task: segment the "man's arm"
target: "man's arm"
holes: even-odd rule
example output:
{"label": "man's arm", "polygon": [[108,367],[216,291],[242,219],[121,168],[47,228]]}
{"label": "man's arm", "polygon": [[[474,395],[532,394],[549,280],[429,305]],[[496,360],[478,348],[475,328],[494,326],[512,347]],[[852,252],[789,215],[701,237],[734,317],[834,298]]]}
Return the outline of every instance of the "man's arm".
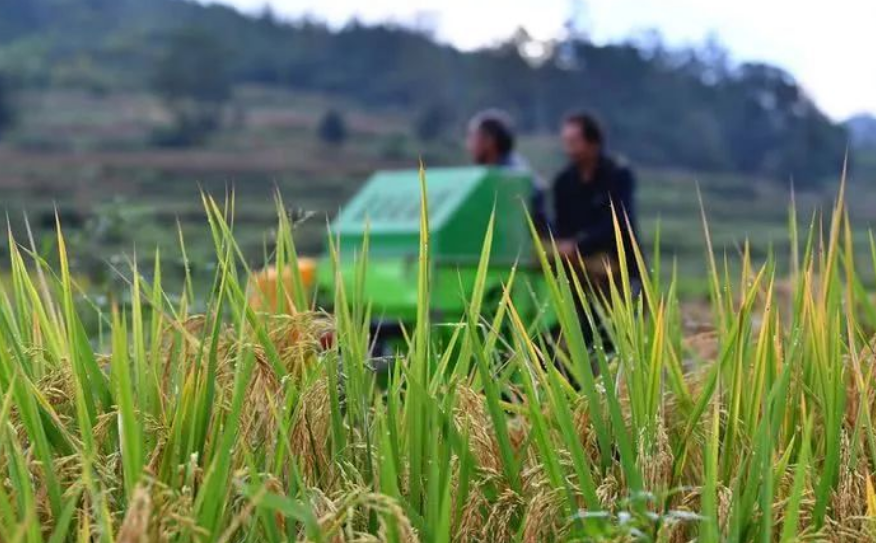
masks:
{"label": "man's arm", "polygon": [[539,235],[546,238],[550,235],[552,224],[551,194],[550,193],[552,185],[536,171],[532,167],[528,161],[520,154],[514,153],[511,157],[510,167],[526,173],[530,176],[531,182],[529,201],[529,212]]}
{"label": "man's arm", "polygon": [[551,231],[551,224],[549,206],[550,194],[544,187],[534,183],[530,199],[531,211],[531,215],[537,231],[541,237],[545,238],[549,236]]}
{"label": "man's arm", "polygon": [[[609,190],[610,201],[622,230],[627,229],[627,220],[631,226],[635,223],[634,192],[635,180],[631,171],[623,168],[614,179]],[[612,208],[607,208],[599,215],[598,220],[591,228],[577,234],[576,239],[579,252],[583,255],[589,255],[607,246],[612,246],[616,243],[615,236]]]}
{"label": "man's arm", "polygon": [[548,231],[539,232],[546,237],[551,237],[555,246],[557,255],[572,258],[577,252],[577,243],[574,238],[575,232],[570,230],[569,215],[575,213],[575,209],[570,209],[569,199],[565,193],[568,182],[568,169],[557,174],[550,186],[544,208],[548,210]]}

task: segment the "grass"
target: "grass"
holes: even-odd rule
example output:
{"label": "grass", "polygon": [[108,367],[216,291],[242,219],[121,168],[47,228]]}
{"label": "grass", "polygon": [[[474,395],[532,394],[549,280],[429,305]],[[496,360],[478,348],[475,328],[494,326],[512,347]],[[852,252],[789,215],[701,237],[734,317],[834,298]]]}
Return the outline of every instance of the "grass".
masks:
{"label": "grass", "polygon": [[[538,247],[549,297],[562,331],[562,350],[520,316],[507,294],[496,311],[485,311],[483,296],[493,234],[486,236],[477,280],[460,323],[443,323],[429,311],[430,283],[428,216],[422,213],[418,319],[384,389],[378,388],[368,364],[370,310],[359,294],[368,273],[368,243],[357,253],[358,276],[352,291],[336,288],[332,314],[308,309],[302,289],[286,292],[280,280],[276,295],[303,309],[290,315],[265,314],[253,309],[247,261],[235,240],[234,202],[203,198],[217,264],[203,311],[197,311],[191,279],[169,287],[163,279],[160,253],[148,273],[131,261],[128,294],[101,314],[98,337],[89,336],[83,323],[94,318],[94,306],[82,303],[60,226],[57,233],[57,265],[49,264],[34,247],[9,241],[11,261],[0,301],[0,534],[8,542],[121,541],[393,541],[739,541],[860,540],[874,537],[876,502],[871,473],[876,466],[872,340],[876,310],[857,270],[876,265],[876,244],[871,235],[860,263],[841,193],[831,213],[801,228],[792,210],[787,231],[794,256],[787,288],[772,256],[756,266],[748,250],[722,258],[712,252],[705,218],[711,327],[694,338],[686,335],[676,276],[656,266],[634,294],[623,265],[601,303],[585,304],[587,322],[604,322],[615,348],[586,344],[574,306],[587,290],[576,277],[552,269],[543,247]],[[298,269],[292,227],[278,199],[277,237],[270,262],[282,269]],[[450,339],[439,344],[435,335],[450,324]]]}

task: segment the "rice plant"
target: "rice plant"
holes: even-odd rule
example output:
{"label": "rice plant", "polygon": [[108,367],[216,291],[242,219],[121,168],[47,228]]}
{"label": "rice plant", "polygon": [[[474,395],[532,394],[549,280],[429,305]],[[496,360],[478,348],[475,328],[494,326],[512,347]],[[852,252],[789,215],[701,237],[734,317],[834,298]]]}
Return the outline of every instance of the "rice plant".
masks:
{"label": "rice plant", "polygon": [[[788,232],[793,248],[791,278],[779,277],[772,257],[755,264],[744,247],[739,254],[714,254],[704,220],[711,320],[693,331],[677,294],[678,277],[665,282],[657,254],[639,293],[631,288],[628,269],[621,263],[611,288],[595,303],[579,279],[552,265],[544,243],[536,249],[548,288],[545,302],[556,313],[562,336],[559,344],[520,316],[509,293],[515,279],[512,273],[498,308],[485,312],[483,281],[490,261],[491,231],[486,234],[476,283],[461,322],[437,322],[429,310],[430,272],[427,202],[422,203],[418,319],[384,386],[378,386],[369,365],[371,310],[356,293],[336,288],[330,314],[312,306],[300,279],[276,283],[272,306],[254,300],[250,269],[234,241],[233,201],[203,200],[218,263],[206,300],[196,302],[191,278],[170,287],[163,283],[160,254],[147,274],[132,261],[128,293],[100,317],[100,333],[92,335],[83,324],[92,311],[72,274],[60,224],[56,267],[10,237],[10,266],[0,296],[0,541],[17,542],[386,541],[390,542],[691,541],[858,541],[876,538],[876,435],[872,426],[875,308],[859,268],[876,268],[876,241],[870,236],[871,262],[857,262],[841,192],[831,213],[801,230],[791,207]],[[295,277],[299,268],[291,225],[278,198],[276,243],[269,264]],[[575,305],[583,298],[585,325],[604,325],[614,349],[586,344]],[[357,285],[363,285],[368,272],[368,244],[358,253]],[[644,268],[644,258],[636,247],[631,259]]]}

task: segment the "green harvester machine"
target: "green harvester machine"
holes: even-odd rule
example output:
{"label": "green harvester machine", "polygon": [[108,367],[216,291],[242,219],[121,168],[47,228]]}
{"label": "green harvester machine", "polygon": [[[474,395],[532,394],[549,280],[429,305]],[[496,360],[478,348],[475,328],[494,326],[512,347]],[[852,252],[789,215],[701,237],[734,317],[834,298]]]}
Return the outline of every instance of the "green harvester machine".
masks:
{"label": "green harvester machine", "polygon": [[[501,301],[504,285],[516,265],[517,271],[511,296],[518,311],[527,323],[540,312],[545,288],[541,269],[534,265],[534,249],[525,206],[530,199],[532,182],[529,174],[508,169],[469,167],[430,169],[426,175],[426,190],[430,234],[431,322],[436,326],[459,323],[464,319],[467,303],[471,298],[490,217],[495,213],[492,247],[482,312],[487,315],[497,309]],[[378,171],[342,210],[332,224],[330,231],[339,253],[339,267],[337,271],[328,254],[317,262],[315,275],[318,307],[332,307],[338,273],[349,302],[366,304],[371,307],[374,356],[388,356],[404,338],[403,330],[412,331],[417,317],[421,197],[420,171]],[[357,269],[355,254],[361,253],[366,236],[368,241],[367,270],[363,288],[355,289]],[[545,330],[550,328],[550,316],[542,315]]]}

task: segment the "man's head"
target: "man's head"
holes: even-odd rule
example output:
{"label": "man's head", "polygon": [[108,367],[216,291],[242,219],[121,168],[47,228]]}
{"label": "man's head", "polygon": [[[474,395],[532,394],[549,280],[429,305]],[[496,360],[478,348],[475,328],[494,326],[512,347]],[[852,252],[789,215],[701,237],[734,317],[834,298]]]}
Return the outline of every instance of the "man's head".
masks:
{"label": "man's head", "polygon": [[565,151],[570,160],[576,164],[589,165],[595,164],[601,154],[604,143],[604,136],[600,124],[592,115],[585,113],[574,113],[569,115],[564,119],[561,132],[562,139]]}
{"label": "man's head", "polygon": [[502,110],[492,109],[481,112],[471,119],[468,126],[467,147],[472,160],[477,165],[498,165],[506,161],[513,151],[515,142],[513,123],[510,116]]}

